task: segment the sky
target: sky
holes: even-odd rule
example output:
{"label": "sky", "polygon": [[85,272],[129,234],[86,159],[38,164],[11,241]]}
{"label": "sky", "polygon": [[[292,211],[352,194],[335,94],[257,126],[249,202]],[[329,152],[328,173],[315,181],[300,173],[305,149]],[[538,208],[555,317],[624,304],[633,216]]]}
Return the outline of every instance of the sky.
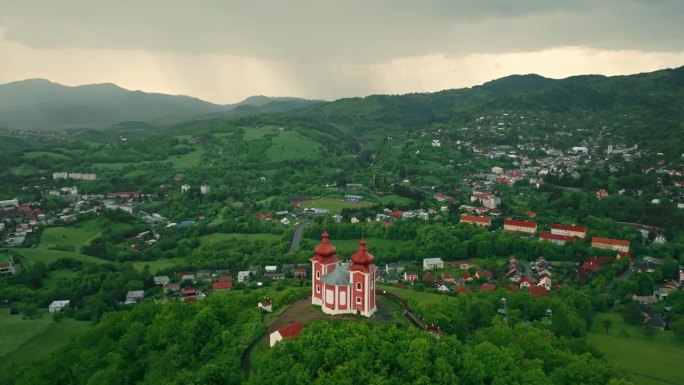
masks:
{"label": "sky", "polygon": [[59,0],[0,0],[0,84],[31,78],[44,78],[66,85],[113,83],[131,90],[189,95],[220,104],[234,103],[252,95],[291,96],[328,100],[374,94],[398,94],[468,87],[508,75],[535,73],[555,79],[581,74],[623,75],[684,66],[684,0],[302,0],[296,1],[274,0]]}

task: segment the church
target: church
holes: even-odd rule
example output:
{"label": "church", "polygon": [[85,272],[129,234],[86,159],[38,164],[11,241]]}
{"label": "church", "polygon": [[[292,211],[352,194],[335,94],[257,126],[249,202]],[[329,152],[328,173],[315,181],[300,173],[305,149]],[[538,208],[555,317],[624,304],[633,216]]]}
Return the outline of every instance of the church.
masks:
{"label": "church", "polygon": [[311,258],[312,264],[312,304],[321,306],[322,311],[327,314],[356,314],[371,317],[376,310],[375,295],[375,287],[376,267],[374,263],[374,256],[368,252],[365,239],[360,240],[358,249],[351,257],[349,262],[342,262],[336,255],[336,248],[330,243],[328,233],[324,232],[322,236],[322,241],[314,250],[315,255]]}

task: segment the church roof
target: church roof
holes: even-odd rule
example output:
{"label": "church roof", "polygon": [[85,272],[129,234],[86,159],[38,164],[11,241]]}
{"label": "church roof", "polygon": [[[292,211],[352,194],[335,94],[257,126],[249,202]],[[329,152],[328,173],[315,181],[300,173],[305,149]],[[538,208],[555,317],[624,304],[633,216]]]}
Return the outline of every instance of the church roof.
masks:
{"label": "church roof", "polygon": [[368,266],[374,262],[374,256],[370,253],[369,253],[367,248],[365,239],[361,238],[358,249],[351,257],[351,261],[353,265],[357,265]]}
{"label": "church roof", "polygon": [[349,263],[341,263],[331,272],[323,276],[321,280],[327,284],[336,285],[336,286],[349,285],[350,283],[348,269],[349,271]]}
{"label": "church roof", "polygon": [[315,256],[309,259],[324,264],[329,264],[339,262],[339,258],[335,257],[336,249],[330,242],[328,233],[325,230],[322,235],[322,239],[321,243],[314,248]]}

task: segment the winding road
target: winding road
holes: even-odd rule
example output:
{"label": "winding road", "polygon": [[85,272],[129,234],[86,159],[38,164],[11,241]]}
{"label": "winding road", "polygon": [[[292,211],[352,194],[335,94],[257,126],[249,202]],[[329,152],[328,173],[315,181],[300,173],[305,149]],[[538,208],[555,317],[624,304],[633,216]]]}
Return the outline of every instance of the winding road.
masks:
{"label": "winding road", "polygon": [[288,252],[292,252],[297,250],[302,237],[304,228],[310,224],[311,222],[307,220],[298,225],[295,230],[294,235]]}

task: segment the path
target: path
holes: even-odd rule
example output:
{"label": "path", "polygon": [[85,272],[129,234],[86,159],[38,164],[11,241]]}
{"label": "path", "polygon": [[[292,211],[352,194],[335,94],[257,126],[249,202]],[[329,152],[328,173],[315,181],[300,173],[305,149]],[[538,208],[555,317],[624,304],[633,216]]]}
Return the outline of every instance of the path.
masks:
{"label": "path", "polygon": [[299,224],[295,230],[294,235],[288,252],[292,252],[297,250],[302,237],[304,228],[310,224],[311,222],[307,220]]}

